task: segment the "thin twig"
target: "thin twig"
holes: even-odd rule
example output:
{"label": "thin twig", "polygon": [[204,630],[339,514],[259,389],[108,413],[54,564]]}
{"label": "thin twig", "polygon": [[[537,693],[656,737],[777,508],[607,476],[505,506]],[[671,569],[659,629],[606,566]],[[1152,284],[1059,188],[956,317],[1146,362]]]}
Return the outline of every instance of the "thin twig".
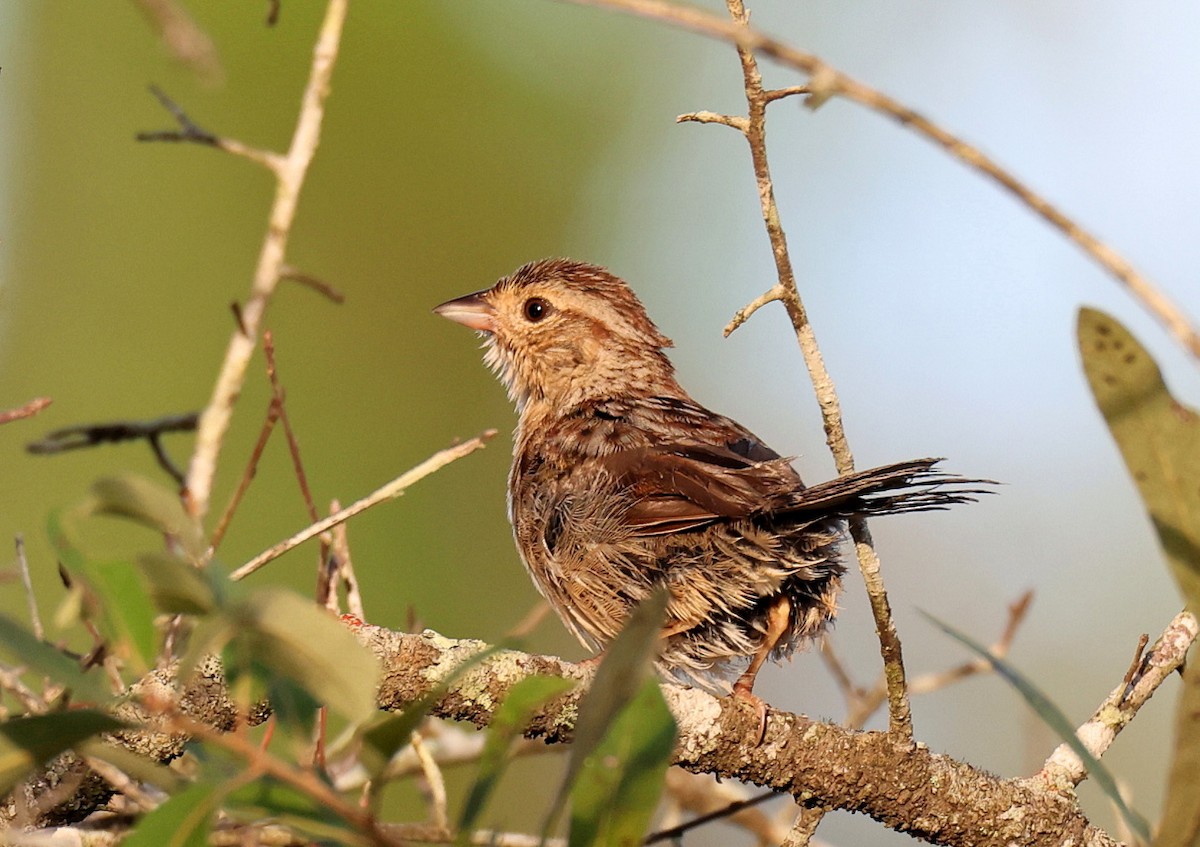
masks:
{"label": "thin twig", "polygon": [[780,796],[777,792],[769,791],[743,800],[737,801],[715,811],[696,817],[677,826],[650,834],[643,840],[642,845],[649,845],[678,838],[690,830],[711,822],[729,817],[739,812]]}
{"label": "thin twig", "polygon": [[843,97],[889,117],[943,148],[969,167],[990,178],[1067,237],[1122,284],[1194,357],[1200,358],[1200,332],[1192,325],[1183,309],[1109,245],[1087,231],[980,150],[905,105],[839,71],[816,56],[796,49],[742,23],[728,21],[703,9],[678,5],[666,0],[560,0],[581,5],[600,7],[652,19],[734,44],[740,48],[764,55],[810,76],[808,105],[814,108],[834,96]]}
{"label": "thin twig", "polygon": [[[365,620],[364,604],[354,568],[348,541],[347,525],[343,522],[332,529],[333,540],[331,557],[336,560],[337,572],[345,588],[347,612],[362,620]],[[333,499],[330,505],[330,514],[340,511],[342,507],[338,499]],[[336,600],[336,586],[334,592]]]}
{"label": "thin twig", "polygon": [[343,304],[346,298],[342,292],[330,284],[313,275],[305,273],[285,263],[281,270],[281,279],[295,282],[316,291],[335,303]]}
{"label": "thin twig", "polygon": [[348,0],[329,0],[314,52],[310,76],[303,96],[300,114],[288,153],[274,170],[277,178],[276,193],[250,294],[242,310],[242,330],[232,336],[210,400],[201,417],[187,480],[187,501],[191,514],[199,521],[207,512],[218,460],[236,400],[241,392],[249,362],[255,350],[257,333],[284,266],[287,243],[305,176],[318,144],[326,100],[348,6]]}
{"label": "thin twig", "polygon": [[434,826],[446,831],[450,831],[447,796],[444,777],[438,764],[428,749],[420,732],[414,731],[411,736],[411,744],[421,766],[423,778],[428,790],[432,822]]}
{"label": "thin twig", "polygon": [[47,455],[108,443],[145,439],[150,446],[160,467],[179,484],[183,484],[183,475],[170,458],[161,442],[162,435],[171,433],[195,431],[199,413],[178,414],[145,421],[121,421],[73,426],[53,431],[39,441],[28,444],[26,448],[30,454]]}
{"label": "thin twig", "polygon": [[[1200,632],[1200,624],[1193,612],[1185,611],[1175,617],[1142,658],[1140,665],[1130,681],[1123,679],[1096,710],[1093,716],[1076,731],[1076,735],[1092,755],[1098,758],[1107,750],[1117,735],[1133,718],[1162,682],[1183,665],[1188,651]],[[1088,774],[1077,754],[1065,743],[1054,750],[1034,779],[1056,790],[1078,785]]]}
{"label": "thin twig", "polygon": [[22,534],[16,534],[15,539],[15,547],[17,562],[26,596],[32,631],[35,636],[39,641],[44,640],[44,632],[33,588]]}
{"label": "thin twig", "polygon": [[175,119],[179,126],[179,130],[146,131],[135,133],[135,140],[142,142],[175,142],[192,143],[216,148],[228,153],[245,158],[270,170],[278,176],[283,168],[283,159],[276,153],[251,146],[234,139],[219,136],[204,129],[194,122],[181,107],[177,104],[157,86],[152,85],[148,88],[160,103]]}
{"label": "thin twig", "polygon": [[0,411],[0,425],[19,419],[27,418],[35,415],[50,405],[53,401],[49,398],[44,397],[40,397],[32,400],[17,408],[8,410]]}
{"label": "thin twig", "polygon": [[214,554],[219,546],[238,507],[257,472],[257,467],[267,443],[281,412],[281,400],[277,397],[272,395],[262,427],[238,486],[222,514],[211,536],[208,558]]}
{"label": "thin twig", "polygon": [[420,464],[348,507],[335,514],[316,522],[293,536],[271,547],[233,572],[229,578],[236,580],[242,579],[284,553],[381,502],[398,497],[411,485],[446,465],[483,447],[486,442],[496,434],[496,430],[488,430],[475,438],[438,452]]}
{"label": "thin twig", "polygon": [[[763,218],[776,266],[777,282],[769,291],[741,310],[726,330],[730,331],[766,302],[778,300],[784,305],[794,329],[822,416],[827,442],[840,475],[854,472],[854,460],[845,433],[839,399],[799,293],[774,193],[766,146],[766,110],[773,97],[763,86],[762,79],[753,51],[739,42],[737,48],[743,72],[745,96],[748,110],[745,119],[706,113],[695,113],[682,119],[720,123],[738,129],[746,139],[750,149]],[[876,626],[888,692],[890,730],[902,738],[912,738],[912,720],[906,687],[901,643],[896,631],[886,591],[880,573],[880,565],[865,518],[853,516],[848,523]],[[749,18],[742,0],[725,0],[735,26],[745,29]]]}

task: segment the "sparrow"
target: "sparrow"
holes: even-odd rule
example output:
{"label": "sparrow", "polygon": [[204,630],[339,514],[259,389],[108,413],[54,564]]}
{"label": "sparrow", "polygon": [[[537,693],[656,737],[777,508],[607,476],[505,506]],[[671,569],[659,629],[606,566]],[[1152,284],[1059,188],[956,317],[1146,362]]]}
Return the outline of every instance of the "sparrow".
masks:
{"label": "sparrow", "polygon": [[700,405],[682,388],[664,351],[673,343],[658,330],[627,283],[600,266],[559,258],[528,263],[489,288],[438,305],[434,312],[483,334],[486,362],[502,381],[518,412],[508,490],[508,511],[518,552],[535,585],[567,627],[588,649],[601,650],[618,634],[632,609],[660,585],[669,592],[658,669],[669,677],[751,702],[765,727],[765,706],[752,689],[766,659],[781,660],[821,633],[835,618],[843,572],[838,550],[847,517],[939,509],[975,498],[974,482],[933,469],[940,459],[918,459],[854,473],[807,488],[790,462],[741,425]]}

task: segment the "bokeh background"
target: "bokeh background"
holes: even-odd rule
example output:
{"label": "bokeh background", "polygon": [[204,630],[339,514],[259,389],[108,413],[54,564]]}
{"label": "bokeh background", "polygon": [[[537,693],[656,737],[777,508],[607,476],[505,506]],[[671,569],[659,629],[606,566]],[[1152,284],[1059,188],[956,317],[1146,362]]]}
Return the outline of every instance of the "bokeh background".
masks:
{"label": "bokeh background", "polygon": [[[739,66],[731,47],[646,22],[543,0],[353,4],[321,141],[291,238],[290,262],[345,291],[342,307],[286,283],[268,312],[291,414],[318,500],[354,500],[451,441],[495,426],[504,433],[488,447],[353,522],[349,536],[372,622],[402,628],[410,615],[450,636],[498,639],[537,599],[511,547],[503,495],[513,414],[469,333],[430,314],[437,302],[482,287],[528,259],[561,254],[603,263],[630,281],[669,337],[682,380],[700,401],[740,419],[817,480],[833,474],[816,407],[783,311],[771,306],[727,340],[719,332],[733,312],[773,282],[746,146],[731,129],[673,123],[682,111],[743,109]],[[1196,367],[1110,278],[1008,196],[925,142],[855,105],[832,101],[815,114],[788,100],[771,108],[769,128],[776,187],[801,287],[838,389],[859,466],[944,454],[951,470],[1005,481],[999,496],[949,513],[880,520],[874,527],[911,672],[941,669],[966,657],[916,614],[922,608],[990,642],[1004,625],[1006,605],[1029,587],[1037,597],[1011,657],[1078,722],[1120,681],[1140,633],[1156,634],[1180,606],[1135,493],[1087,392],[1072,338],[1077,307],[1089,303],[1118,315],[1156,354],[1178,396],[1198,403]],[[135,132],[172,126],[146,87],[158,83],[208,130],[282,150],[289,140],[322,4],[285,2],[277,27],[264,27],[266,4],[188,4],[219,49],[221,73],[203,79],[171,60],[130,1],[78,4],[7,0],[0,7],[0,408],[49,395],[50,410],[0,431],[0,563],[10,563],[13,535],[24,533],[43,611],[60,596],[44,528],[49,510],[77,501],[94,478],[126,468],[159,476],[144,445],[112,446],[48,458],[25,454],[24,445],[58,426],[196,410],[206,402],[232,326],[229,304],[247,294],[273,188],[265,171],[207,148],[134,143]],[[1200,9],[1184,4],[969,3],[753,2],[754,23],[912,105],[980,146],[1118,249],[1200,316],[1200,146],[1195,93]],[[918,735],[932,747],[1007,776],[1033,772],[1055,743],[1002,680],[980,678],[914,702]],[[221,554],[233,566],[307,523],[282,439],[276,437]],[[1105,758],[1143,812],[1159,813],[1175,683],[1168,684]],[[761,693],[778,706],[837,719],[844,705],[815,655],[763,672]],[[217,507],[237,482],[268,403],[260,355],[241,401],[218,478]],[[873,681],[879,661],[863,592],[851,578],[835,643],[860,682]],[[491,824],[530,826],[533,790],[553,788],[553,764],[522,764]],[[866,819],[834,814],[820,831],[833,844],[906,843]],[[312,590],[314,550],[291,553],[257,577]],[[583,655],[554,620],[529,636],[532,650]],[[119,552],[135,541],[99,522],[88,529],[94,550]],[[736,843],[745,837],[717,826],[686,843]],[[1101,824],[1112,820],[1104,801],[1085,785],[1087,806]],[[797,84],[797,76],[764,62],[768,85]],[[176,435],[167,446],[183,463],[191,440]],[[24,601],[11,584],[2,605],[17,614]]]}

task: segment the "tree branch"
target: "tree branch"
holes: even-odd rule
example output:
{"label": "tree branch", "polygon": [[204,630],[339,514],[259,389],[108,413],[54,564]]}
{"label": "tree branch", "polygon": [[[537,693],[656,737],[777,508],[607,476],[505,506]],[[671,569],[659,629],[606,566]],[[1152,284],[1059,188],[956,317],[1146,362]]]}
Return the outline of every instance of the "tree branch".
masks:
{"label": "tree branch", "polygon": [[303,96],[301,110],[289,151],[276,169],[277,183],[276,192],[250,295],[240,312],[242,325],[231,337],[224,361],[210,400],[200,417],[195,446],[187,476],[187,504],[192,515],[199,521],[207,511],[220,450],[231,420],[234,404],[242,389],[248,364],[257,344],[257,336],[268,304],[284,269],[287,241],[295,214],[302,185],[319,141],[325,101],[338,51],[349,0],[329,0],[314,52],[310,76]]}
{"label": "tree branch", "polygon": [[673,26],[732,43],[745,50],[764,55],[809,76],[807,106],[815,108],[834,96],[843,97],[896,120],[899,124],[918,133],[939,146],[971,168],[993,180],[1073,242],[1114,277],[1195,357],[1200,359],[1200,333],[1192,325],[1183,309],[1114,249],[1101,241],[984,153],[907,106],[845,74],[814,55],[795,48],[746,25],[728,21],[708,11],[663,0],[559,0],[582,5],[599,7],[656,20]]}

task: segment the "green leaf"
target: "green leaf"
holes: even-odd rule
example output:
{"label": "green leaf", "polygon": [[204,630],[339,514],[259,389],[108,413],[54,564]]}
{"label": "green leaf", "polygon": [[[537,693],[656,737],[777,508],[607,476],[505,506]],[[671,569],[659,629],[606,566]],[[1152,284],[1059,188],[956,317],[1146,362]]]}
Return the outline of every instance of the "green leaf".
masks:
{"label": "green leaf", "polygon": [[6,654],[15,662],[37,673],[70,690],[78,701],[96,703],[107,702],[112,698],[107,682],[99,670],[94,669],[86,673],[82,671],[77,661],[65,655],[56,648],[39,640],[22,625],[0,614],[0,650]]}
{"label": "green leaf", "polygon": [[586,759],[571,792],[572,811],[569,838],[569,847],[630,847],[641,844],[663,789],[664,775],[672,759],[677,733],[676,725],[663,698],[657,680],[645,679],[636,695],[619,713],[601,742]]}
{"label": "green leaf", "polygon": [[234,636],[237,655],[252,657],[255,663],[293,680],[312,695],[315,700],[355,722],[364,720],[375,712],[375,695],[381,668],[376,657],[356,640],[349,630],[328,612],[296,593],[281,588],[263,588],[256,590],[229,610],[230,619],[238,626]]}
{"label": "green leaf", "polygon": [[514,738],[519,735],[534,713],[551,700],[574,687],[573,681],[558,677],[528,677],[515,684],[493,716],[480,760],[477,776],[467,798],[460,818],[458,844],[465,845],[470,842],[470,835],[483,812],[486,803],[508,765],[506,754]]}
{"label": "green leaf", "polygon": [[1163,816],[1155,847],[1200,847],[1200,661],[1193,659],[1184,671],[1184,688],[1177,703],[1176,726],[1176,742],[1169,778]]}
{"label": "green leaf", "polygon": [[6,794],[31,770],[72,747],[97,734],[121,729],[125,725],[105,712],[79,709],[35,716],[11,719],[0,723],[0,795]]}
{"label": "green leaf", "polygon": [[207,847],[212,820],[221,800],[219,787],[211,783],[197,783],[170,798],[157,808],[145,815],[121,842],[122,847]]}
{"label": "green leaf", "polygon": [[198,556],[203,552],[204,542],[198,525],[186,513],[177,494],[158,484],[137,475],[127,474],[98,480],[93,486],[87,506],[90,513],[127,518],[176,539],[189,555]]}
{"label": "green leaf", "polygon": [[1171,397],[1156,363],[1134,337],[1116,320],[1097,310],[1081,309],[1078,320],[1078,340],[1085,372],[1095,399],[1135,481],[1186,601],[1194,610],[1200,610],[1200,415]]}
{"label": "green leaf", "polygon": [[159,610],[168,614],[203,615],[212,612],[221,602],[225,579],[212,565],[204,569],[199,569],[183,559],[166,553],[154,553],[138,556],[137,563],[148,584],[151,598]]}
{"label": "green leaf", "polygon": [[1047,726],[1051,728],[1078,756],[1096,784],[1114,804],[1130,828],[1145,844],[1150,842],[1149,827],[1145,819],[1125,803],[1111,774],[1077,737],[1075,728],[1065,714],[1042,692],[1029,680],[1012,666],[994,655],[984,646],[926,612],[918,610],[923,616],[937,627],[990,663],[995,672],[1011,684]]}
{"label": "green leaf", "polygon": [[152,667],[159,648],[159,635],[154,622],[156,612],[137,569],[129,562],[96,562],[88,561],[82,571],[73,573],[74,578],[82,577],[98,602],[98,621],[110,652],[120,657],[134,674],[142,675]]}
{"label": "green leaf", "polygon": [[607,647],[590,688],[581,701],[567,768],[562,785],[543,829],[543,836],[549,832],[557,821],[569,791],[586,760],[600,743],[619,714],[641,690],[643,681],[653,676],[652,667],[658,649],[669,596],[666,589],[659,587],[634,609],[622,630]]}

